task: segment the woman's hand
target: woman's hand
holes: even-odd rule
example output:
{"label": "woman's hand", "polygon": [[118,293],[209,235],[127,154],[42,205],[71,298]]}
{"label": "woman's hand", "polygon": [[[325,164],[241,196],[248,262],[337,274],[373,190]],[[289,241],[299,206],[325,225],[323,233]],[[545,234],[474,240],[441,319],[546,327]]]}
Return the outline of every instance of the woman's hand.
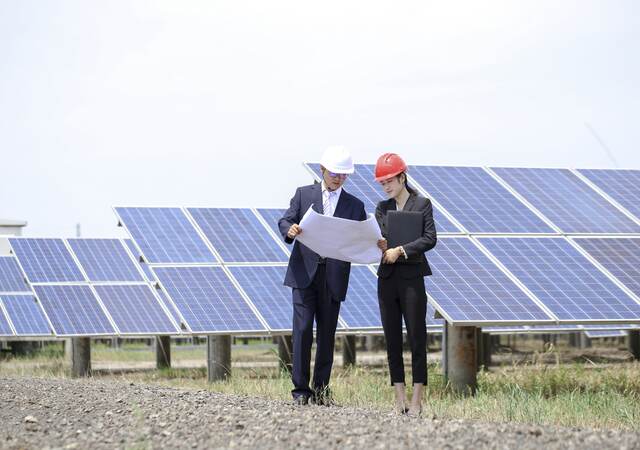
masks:
{"label": "woman's hand", "polygon": [[385,239],[381,239],[377,241],[377,245],[380,250],[384,253],[387,249],[388,247],[387,240]]}
{"label": "woman's hand", "polygon": [[292,224],[287,233],[287,236],[292,239],[293,239],[298,235],[302,233],[302,230],[298,224]]}
{"label": "woman's hand", "polygon": [[389,264],[394,264],[400,256],[401,252],[399,247],[394,247],[396,248],[389,249],[384,252],[383,261],[384,263]]}

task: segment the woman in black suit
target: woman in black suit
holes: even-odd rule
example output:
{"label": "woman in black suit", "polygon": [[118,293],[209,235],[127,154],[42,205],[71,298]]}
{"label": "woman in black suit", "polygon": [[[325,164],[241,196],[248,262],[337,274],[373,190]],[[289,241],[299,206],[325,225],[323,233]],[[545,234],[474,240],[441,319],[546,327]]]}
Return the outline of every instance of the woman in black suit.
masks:
{"label": "woman in black suit", "polygon": [[[424,253],[436,245],[437,238],[430,200],[421,196],[407,184],[407,167],[401,157],[392,153],[386,153],[378,159],[375,169],[375,178],[381,185],[389,199],[378,203],[376,210],[376,217],[384,238],[377,243],[384,254],[378,270],[378,295],[380,311],[386,342],[391,381],[395,389],[396,407],[399,412],[415,416],[420,415],[423,389],[427,381],[426,348],[426,319],[427,297],[424,284],[424,277],[432,274]],[[421,212],[423,217],[422,235],[412,242],[393,248],[387,248],[387,212],[396,210]],[[403,318],[405,323],[412,356],[413,395],[409,408],[406,407],[405,378],[402,352],[403,348]]]}

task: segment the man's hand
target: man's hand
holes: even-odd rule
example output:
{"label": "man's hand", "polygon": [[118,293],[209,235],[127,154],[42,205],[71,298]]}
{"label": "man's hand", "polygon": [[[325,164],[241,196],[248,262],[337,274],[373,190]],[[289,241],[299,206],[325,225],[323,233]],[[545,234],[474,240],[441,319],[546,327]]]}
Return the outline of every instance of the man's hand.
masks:
{"label": "man's hand", "polygon": [[397,260],[401,254],[400,248],[399,247],[395,247],[387,250],[384,252],[383,261],[384,263],[389,264],[394,264]]}
{"label": "man's hand", "polygon": [[387,249],[388,247],[387,240],[385,239],[381,239],[377,241],[377,245],[380,250],[384,253]]}
{"label": "man's hand", "polygon": [[298,235],[302,233],[302,230],[298,224],[292,224],[287,233],[287,236],[292,239],[293,239]]}

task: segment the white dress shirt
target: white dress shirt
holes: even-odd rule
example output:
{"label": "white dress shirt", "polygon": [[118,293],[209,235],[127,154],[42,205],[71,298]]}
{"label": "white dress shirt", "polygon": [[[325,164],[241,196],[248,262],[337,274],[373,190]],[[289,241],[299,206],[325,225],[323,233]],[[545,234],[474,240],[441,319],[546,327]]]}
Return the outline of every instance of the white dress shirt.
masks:
{"label": "white dress shirt", "polygon": [[[334,191],[329,191],[324,181],[321,184],[322,188],[323,210],[323,215],[333,216],[335,212],[342,190],[342,187],[340,187]],[[327,205],[330,208],[326,208]]]}

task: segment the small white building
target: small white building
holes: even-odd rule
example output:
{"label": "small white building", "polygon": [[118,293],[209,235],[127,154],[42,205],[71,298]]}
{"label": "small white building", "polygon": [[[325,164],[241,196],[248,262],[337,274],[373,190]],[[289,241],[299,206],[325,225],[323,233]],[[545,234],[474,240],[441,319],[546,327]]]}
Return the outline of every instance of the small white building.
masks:
{"label": "small white building", "polygon": [[22,233],[22,229],[27,225],[27,221],[0,219],[0,255],[8,255],[10,250],[6,236],[20,236]]}

